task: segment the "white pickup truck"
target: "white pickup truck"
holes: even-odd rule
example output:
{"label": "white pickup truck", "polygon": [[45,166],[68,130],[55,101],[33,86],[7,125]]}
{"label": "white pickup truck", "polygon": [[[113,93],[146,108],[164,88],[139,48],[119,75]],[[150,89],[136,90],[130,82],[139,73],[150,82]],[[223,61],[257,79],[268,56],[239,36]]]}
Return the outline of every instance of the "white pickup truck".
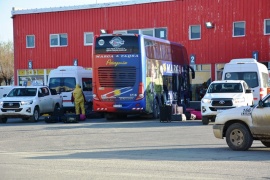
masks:
{"label": "white pickup truck", "polygon": [[208,125],[210,119],[213,123],[215,120],[215,118],[218,113],[223,111],[229,109],[242,106],[252,105],[253,103],[253,95],[246,82],[242,80],[224,80],[220,81],[213,81],[209,86],[205,95],[202,99],[201,102],[202,124],[204,125]]}
{"label": "white pickup truck", "polygon": [[213,126],[213,132],[215,137],[222,139],[226,136],[226,141],[228,145],[232,150],[241,151],[248,150],[252,146],[253,140],[257,140],[261,141],[264,146],[270,147],[270,94],[269,94],[261,100],[260,100],[258,104],[254,106],[245,106],[232,109],[224,111],[218,114],[215,120],[215,124]]}
{"label": "white pickup truck", "polygon": [[52,114],[56,108],[62,107],[62,97],[58,94],[54,93],[46,86],[17,86],[12,89],[7,95],[0,99],[0,122],[6,123],[8,118],[21,118],[24,120],[29,120],[37,122],[39,118],[42,114]]}

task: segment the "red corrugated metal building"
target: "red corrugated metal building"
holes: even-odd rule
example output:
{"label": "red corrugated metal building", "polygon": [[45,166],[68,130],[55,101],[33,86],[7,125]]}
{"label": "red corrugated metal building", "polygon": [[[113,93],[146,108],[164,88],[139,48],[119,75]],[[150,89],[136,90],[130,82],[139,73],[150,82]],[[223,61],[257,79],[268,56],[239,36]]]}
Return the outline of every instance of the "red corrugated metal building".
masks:
{"label": "red corrugated metal building", "polygon": [[[92,36],[99,34],[101,29],[105,29],[107,33],[124,32],[137,32],[151,35],[182,43],[187,48],[190,58],[195,58],[194,66],[197,76],[193,84],[199,84],[210,79],[218,79],[217,75],[224,64],[235,58],[256,57],[259,62],[264,62],[267,66],[270,59],[270,54],[269,50],[270,42],[270,0],[264,0],[166,0],[140,0],[136,1],[130,1],[100,4],[39,9],[17,10],[14,8],[12,12],[13,19],[14,33],[15,69],[15,84],[19,84],[30,77],[30,80],[43,78],[43,82],[46,82],[46,78],[50,70],[62,65],[72,65],[76,61],[79,65],[87,68],[91,68],[91,64],[92,48],[91,44]],[[206,22],[212,23],[213,27],[207,27]]]}

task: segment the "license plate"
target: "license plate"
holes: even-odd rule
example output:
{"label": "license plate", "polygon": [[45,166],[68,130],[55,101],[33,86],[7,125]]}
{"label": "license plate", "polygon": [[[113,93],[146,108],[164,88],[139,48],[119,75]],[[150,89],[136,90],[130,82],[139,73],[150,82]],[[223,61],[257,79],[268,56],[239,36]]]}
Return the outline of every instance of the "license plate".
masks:
{"label": "license plate", "polygon": [[219,113],[225,111],[221,109],[220,109],[216,111]]}
{"label": "license plate", "polygon": [[122,107],[122,105],[118,105],[116,104],[112,106],[118,108],[121,107]]}
{"label": "license plate", "polygon": [[15,112],[15,110],[7,110],[7,112]]}

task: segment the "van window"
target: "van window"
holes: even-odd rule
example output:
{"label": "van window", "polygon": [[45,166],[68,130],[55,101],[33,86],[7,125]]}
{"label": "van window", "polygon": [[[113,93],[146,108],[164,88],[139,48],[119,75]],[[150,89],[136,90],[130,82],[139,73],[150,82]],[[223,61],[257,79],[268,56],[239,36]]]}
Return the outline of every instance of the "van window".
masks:
{"label": "van window", "polygon": [[92,91],[92,78],[82,78],[82,87],[83,91]]}
{"label": "van window", "polygon": [[254,88],[259,86],[259,84],[257,72],[229,72],[225,73],[225,80],[243,80],[247,83],[250,88]]}
{"label": "van window", "polygon": [[68,92],[73,91],[76,85],[76,79],[73,77],[56,77],[54,78],[50,78],[49,83],[49,88],[52,89],[56,90],[57,93],[66,92]]}

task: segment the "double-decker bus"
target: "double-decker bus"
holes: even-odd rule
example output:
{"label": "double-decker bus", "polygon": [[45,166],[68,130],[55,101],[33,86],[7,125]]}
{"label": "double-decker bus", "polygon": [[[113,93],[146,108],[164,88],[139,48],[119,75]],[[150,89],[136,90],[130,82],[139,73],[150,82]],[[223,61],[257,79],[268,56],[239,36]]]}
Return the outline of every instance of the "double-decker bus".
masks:
{"label": "double-decker bus", "polygon": [[150,114],[154,119],[159,118],[160,110],[160,106],[167,104],[184,104],[189,102],[191,91],[190,80],[195,77],[194,70],[190,67],[186,48],[181,44],[158,38],[139,34],[107,34],[103,35],[95,36],[93,48],[92,68],[93,70],[93,111],[104,113],[108,120],[117,117],[125,117],[130,114]]}

